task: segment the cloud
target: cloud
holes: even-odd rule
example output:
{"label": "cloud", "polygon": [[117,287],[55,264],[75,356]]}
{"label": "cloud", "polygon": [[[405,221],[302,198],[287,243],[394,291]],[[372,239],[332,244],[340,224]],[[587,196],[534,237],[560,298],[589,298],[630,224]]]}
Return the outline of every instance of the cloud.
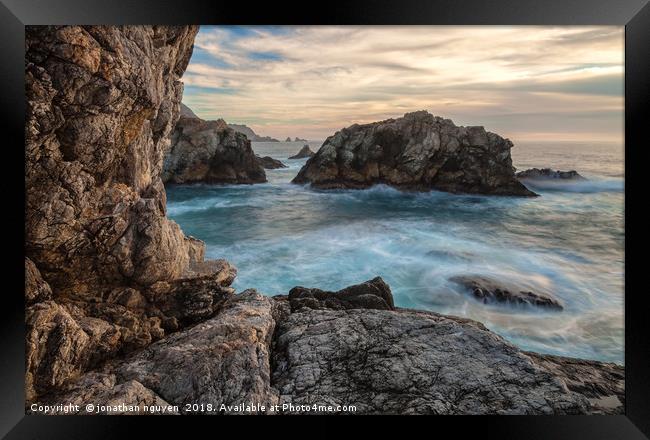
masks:
{"label": "cloud", "polygon": [[[623,36],[623,27],[459,26],[212,26],[201,28],[196,40],[194,54],[183,79],[186,85],[184,100],[199,116],[208,119],[223,118],[230,122],[247,124],[262,134],[282,138],[293,136],[322,139],[355,122],[367,122],[398,116],[409,111],[425,109],[463,124],[483,125],[509,137],[512,132],[525,139],[528,130],[537,137],[546,130],[549,134],[618,139],[622,138]],[[595,115],[577,118],[572,115]]]}

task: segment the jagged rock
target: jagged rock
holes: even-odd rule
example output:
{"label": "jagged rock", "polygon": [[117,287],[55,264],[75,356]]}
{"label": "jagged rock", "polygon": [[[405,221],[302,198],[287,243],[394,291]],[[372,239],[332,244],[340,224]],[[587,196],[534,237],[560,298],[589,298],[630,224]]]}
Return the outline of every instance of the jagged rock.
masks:
{"label": "jagged rock", "polygon": [[316,154],[310,149],[309,145],[304,145],[299,152],[295,155],[288,158],[289,159],[296,159],[309,158],[314,156]]}
{"label": "jagged rock", "polygon": [[291,137],[287,137],[285,140],[285,142],[292,142],[292,141]]}
{"label": "jagged rock", "polygon": [[191,183],[196,182],[219,183],[235,183],[248,184],[266,182],[266,176],[264,169],[257,159],[246,136],[231,129],[223,120],[211,121],[205,121],[196,117],[185,117],[181,115],[172,134],[171,147],[165,156],[162,177],[164,183]]}
{"label": "jagged rock", "polygon": [[377,277],[363,283],[345,288],[337,292],[329,292],[314,288],[295,287],[290,290],[288,297],[292,312],[305,307],[312,309],[333,309],[338,310],[359,308],[389,310],[394,310],[393,297],[389,286],[385,283],[381,277]]}
{"label": "jagged rock", "polygon": [[313,158],[309,160],[294,179],[294,183],[304,184],[309,183],[314,187],[327,189],[342,188],[365,188],[381,183],[403,189],[416,190],[427,190],[434,189],[456,193],[471,193],[497,195],[532,196],[536,195],[515,178],[510,152],[513,145],[511,141],[477,126],[467,127],[457,127],[451,120],[433,116],[424,110],[406,114],[401,118],[361,125],[356,124],[344,129],[329,137]]}
{"label": "jagged rock", "polygon": [[[169,415],[180,414],[171,405],[140,383],[134,380],[118,383],[115,374],[92,372],[84,376],[63,393],[43,399],[38,403],[45,405],[49,404],[54,410],[47,414],[54,415],[144,415],[155,414],[160,415],[164,414]],[[94,404],[93,411],[89,412],[85,406],[90,403]],[[66,407],[56,407],[63,402]],[[78,411],[70,409],[78,407]]]}
{"label": "jagged rock", "polygon": [[574,180],[587,180],[579,174],[575,170],[565,171],[553,170],[549,168],[540,169],[536,168],[532,168],[524,171],[518,172],[516,173],[516,177],[523,180],[528,179],[540,179],[544,180],[551,179]]}
{"label": "jagged rock", "polygon": [[304,142],[304,143],[308,142],[308,140],[297,137],[295,137],[293,141],[296,142]]}
{"label": "jagged rock", "polygon": [[164,154],[177,119],[182,92],[181,77],[189,61],[198,26],[26,26],[26,86],[27,108],[25,133],[26,249],[27,358],[26,375],[28,401],[59,388],[69,379],[113,357],[145,346],[174,330],[211,316],[233,291],[230,287],[235,269],[221,262],[204,262],[204,243],[183,234],[178,225],[166,218],[165,191],[160,176]]}
{"label": "jagged rock", "polygon": [[625,402],[625,368],[615,364],[528,352],[526,354],[532,358],[536,364],[560,378],[565,382],[569,390],[585,396],[589,400],[591,414],[623,414]]}
{"label": "jagged rock", "polygon": [[34,264],[29,258],[25,258],[25,295],[26,305],[29,305],[50,299],[52,295],[51,289],[48,283],[44,281],[40,273]]}
{"label": "jagged rock", "polygon": [[217,317],[201,323],[187,330],[177,333],[149,346],[141,353],[122,363],[118,368],[118,375],[124,380],[134,379],[153,390],[168,402],[179,405],[187,404],[214,404],[217,412],[220,405],[259,404],[267,406],[277,403],[277,393],[270,385],[270,344],[275,325],[272,313],[272,300],[249,289],[226,302]]}
{"label": "jagged rock", "polygon": [[66,380],[77,375],[85,365],[88,357],[87,349],[90,343],[90,338],[70,315],[66,309],[52,301],[44,301],[31,306],[26,309],[26,370],[25,385],[27,401],[31,401],[38,394],[63,385]]}
{"label": "jagged rock", "polygon": [[265,157],[258,156],[256,155],[258,162],[266,169],[272,169],[287,168],[287,165],[286,165],[279,160],[273,158],[269,156],[263,156]]}
{"label": "jagged rock", "polygon": [[563,309],[562,304],[548,292],[534,292],[501,282],[496,281],[490,278],[476,275],[468,276],[463,275],[450,278],[450,281],[457,283],[472,293],[474,297],[487,304],[496,302],[503,303],[524,304],[559,310]]}

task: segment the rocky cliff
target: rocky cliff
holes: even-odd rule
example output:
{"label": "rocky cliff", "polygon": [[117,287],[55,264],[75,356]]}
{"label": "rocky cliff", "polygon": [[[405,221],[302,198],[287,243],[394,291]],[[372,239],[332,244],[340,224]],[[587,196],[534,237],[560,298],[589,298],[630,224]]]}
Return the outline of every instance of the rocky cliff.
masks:
{"label": "rocky cliff", "polygon": [[162,175],[163,183],[190,183],[195,182],[248,184],[266,182],[266,176],[264,168],[252,150],[250,140],[244,135],[228,127],[225,121],[220,119],[215,121],[206,121],[197,117],[188,109],[180,117],[171,136],[171,146],[165,156]]}
{"label": "rocky cliff", "polygon": [[203,262],[204,244],[183,234],[178,225],[166,218],[165,191],[160,177],[164,152],[168,147],[171,133],[177,121],[183,88],[180,79],[190,58],[198,26],[27,26],[25,75],[27,106],[25,134],[25,184],[26,198],[25,227],[27,323],[26,384],[28,400],[57,388],[69,379],[111,357],[145,346],[163,335],[211,315],[221,301],[233,292],[229,287],[236,270],[224,261]]}
{"label": "rocky cliff", "polygon": [[327,139],[316,154],[304,166],[292,182],[302,184],[308,183],[317,188],[364,188],[381,183],[404,189],[423,190],[435,189],[449,192],[500,195],[531,196],[535,195],[516,179],[510,153],[513,144],[508,140],[477,126],[467,127],[457,127],[451,120],[433,116],[424,110],[406,114],[401,118],[361,125],[356,124],[343,129]]}

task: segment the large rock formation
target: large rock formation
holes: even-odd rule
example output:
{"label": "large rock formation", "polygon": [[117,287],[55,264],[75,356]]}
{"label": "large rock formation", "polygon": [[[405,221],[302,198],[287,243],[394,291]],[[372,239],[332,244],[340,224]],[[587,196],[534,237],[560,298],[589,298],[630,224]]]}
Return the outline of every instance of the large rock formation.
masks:
{"label": "large rock formation", "polygon": [[424,110],[406,114],[401,118],[361,125],[356,124],[343,129],[327,139],[313,158],[309,160],[294,179],[294,183],[304,184],[309,183],[316,188],[364,188],[381,183],[404,189],[417,190],[434,189],[456,193],[470,193],[500,195],[531,196],[535,195],[516,179],[510,153],[512,142],[480,127],[457,127],[451,120],[433,116]]}
{"label": "large rock formation", "polygon": [[270,298],[251,290],[228,299],[214,318],[152,344],[142,351],[104,366],[103,370],[86,374],[62,393],[44,399],[48,403],[83,402],[87,397],[97,404],[122,395],[121,403],[128,405],[138,400],[167,402],[182,413],[195,411],[188,403],[199,405],[198,412],[230,413],[324,413],[329,407],[360,414],[563,414],[618,413],[622,412],[624,375],[622,366],[523,352],[475,321],[427,312],[394,308],[391,290],[380,277],[335,293],[312,291],[308,296],[321,298],[308,303],[292,304],[306,295],[296,293]]}
{"label": "large rock formation", "polygon": [[25,176],[26,198],[25,226],[27,325],[26,356],[27,360],[26,383],[28,401],[61,386],[68,380],[114,356],[146,346],[164,334],[210,316],[233,290],[229,288],[236,270],[225,261],[204,262],[204,243],[184,235],[177,224],[166,218],[165,190],[160,177],[164,151],[169,147],[169,136],[177,121],[183,87],[180,79],[190,58],[198,26],[26,26],[26,81]]}
{"label": "large rock formation", "polygon": [[164,183],[191,183],[195,182],[248,184],[266,182],[266,175],[263,167],[252,150],[250,142],[246,136],[233,130],[221,119],[214,121],[205,121],[185,111],[186,116],[182,113],[171,136],[171,146],[164,159],[162,178]]}

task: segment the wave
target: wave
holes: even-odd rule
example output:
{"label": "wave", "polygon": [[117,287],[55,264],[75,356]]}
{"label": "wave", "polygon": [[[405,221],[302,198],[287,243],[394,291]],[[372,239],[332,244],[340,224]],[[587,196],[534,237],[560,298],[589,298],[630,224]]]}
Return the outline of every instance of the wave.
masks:
{"label": "wave", "polygon": [[544,191],[555,192],[588,193],[619,193],[624,192],[625,188],[624,179],[616,178],[589,180],[571,181],[545,180],[526,179],[523,183],[532,190],[536,189]]}

